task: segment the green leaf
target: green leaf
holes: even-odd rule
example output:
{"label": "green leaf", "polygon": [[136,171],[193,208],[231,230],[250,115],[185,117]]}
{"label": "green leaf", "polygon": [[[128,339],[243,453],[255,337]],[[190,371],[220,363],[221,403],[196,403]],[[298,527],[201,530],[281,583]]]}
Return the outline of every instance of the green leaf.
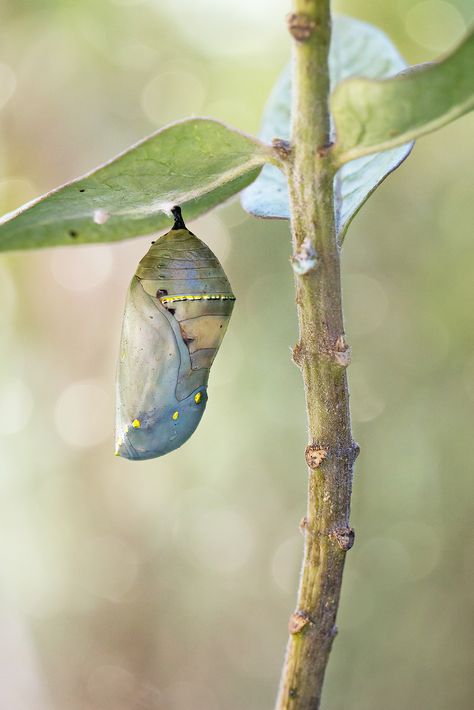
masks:
{"label": "green leaf", "polygon": [[[339,16],[334,19],[330,59],[331,86],[335,87],[342,81],[354,75],[372,78],[383,78],[399,72],[407,66],[383,31],[370,25],[348,17]],[[340,169],[335,177],[336,209],[339,235],[343,236],[350,222],[367,198],[390,172],[394,170],[409,154],[412,145],[405,145],[376,155],[351,162]],[[274,166],[266,164],[257,180],[244,191],[241,198],[244,209],[259,217],[288,219],[290,215],[286,177]],[[275,85],[265,110],[260,137],[268,144],[275,137],[290,140],[291,84],[290,68],[287,68]]]}
{"label": "green leaf", "polygon": [[393,78],[379,81],[358,78],[344,82],[335,91],[331,102],[336,128],[337,140],[335,151],[338,161],[342,163],[382,150],[393,148],[439,128],[474,108],[474,30],[464,40],[451,54],[438,62],[415,66]]}
{"label": "green leaf", "polygon": [[207,211],[241,190],[256,178],[264,162],[270,158],[270,150],[257,140],[213,120],[195,118],[172,124],[85,176],[63,186],[0,219],[0,250],[12,250],[71,244],[114,241],[151,233],[170,224],[169,208],[177,203],[182,206],[185,219],[191,219]]}

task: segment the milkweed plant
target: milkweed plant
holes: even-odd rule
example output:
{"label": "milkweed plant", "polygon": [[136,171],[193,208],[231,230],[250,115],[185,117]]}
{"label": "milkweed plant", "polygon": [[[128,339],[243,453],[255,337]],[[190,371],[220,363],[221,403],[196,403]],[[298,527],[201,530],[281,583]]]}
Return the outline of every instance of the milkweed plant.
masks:
{"label": "milkweed plant", "polygon": [[276,707],[280,710],[316,710],[320,705],[323,681],[333,639],[345,557],[355,540],[349,521],[353,468],[359,449],[352,437],[346,372],[352,358],[344,330],[340,270],[344,240],[351,221],[377,186],[409,156],[414,140],[449,123],[474,108],[474,35],[472,31],[449,54],[429,63],[408,67],[387,36],[375,27],[348,17],[331,16],[329,0],[294,0],[287,19],[292,51],[291,64],[277,80],[264,111],[260,137],[250,136],[210,118],[188,118],[165,127],[93,171],[4,216],[0,222],[0,249],[4,251],[119,241],[167,229],[140,262],[127,296],[118,366],[116,454],[133,460],[163,455],[183,444],[196,428],[206,405],[208,373],[235,304],[232,290],[223,269],[208,247],[184,225],[239,193],[244,210],[255,217],[289,219],[299,336],[292,355],[303,376],[309,440],[305,452],[308,476],[308,509],[301,525],[306,543],[295,611],[290,617],[288,642]]}

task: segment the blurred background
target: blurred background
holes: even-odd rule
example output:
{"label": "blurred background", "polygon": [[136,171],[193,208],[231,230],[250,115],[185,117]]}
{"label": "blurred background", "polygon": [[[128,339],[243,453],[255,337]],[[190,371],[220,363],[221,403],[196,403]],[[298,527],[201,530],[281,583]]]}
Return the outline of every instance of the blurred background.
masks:
{"label": "blurred background", "polygon": [[[0,255],[0,707],[10,710],[248,710],[272,708],[287,636],[287,621],[294,604],[303,542],[297,527],[306,502],[304,403],[300,375],[289,359],[296,332],[288,224],[250,219],[235,201],[191,224],[222,261],[238,299],[232,322],[211,374],[208,410],[195,436],[181,449],[153,462],[133,463],[113,457],[114,379],[123,305],[129,281],[151,237],[119,244]],[[324,710],[472,709],[474,543],[472,534],[474,365],[473,114],[419,142],[407,162],[379,188],[351,226],[344,249],[344,289],[347,329],[355,360],[349,372],[355,436],[362,450],[356,469],[352,520],[357,543],[348,556],[337,637],[327,676]],[[90,169],[166,123],[192,114],[212,116],[256,133],[266,96],[289,55],[285,0],[222,2],[213,0],[0,0],[0,209],[2,213]],[[410,63],[428,61],[456,44],[473,17],[472,1],[340,0],[335,8],[383,27]]]}

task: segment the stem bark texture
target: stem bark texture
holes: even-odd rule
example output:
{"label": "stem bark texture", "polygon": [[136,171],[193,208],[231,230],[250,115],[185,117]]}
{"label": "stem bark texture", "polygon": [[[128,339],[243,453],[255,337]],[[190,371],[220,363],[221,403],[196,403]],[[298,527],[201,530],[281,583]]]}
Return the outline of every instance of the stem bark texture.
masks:
{"label": "stem bark texture", "polygon": [[289,621],[289,638],[276,709],[281,710],[317,710],[320,706],[323,679],[336,629],[335,624],[346,552],[353,545],[354,535],[349,523],[353,465],[359,449],[352,439],[346,370],[350,360],[350,353],[344,334],[340,273],[340,253],[336,231],[333,185],[335,171],[331,153],[328,58],[331,35],[330,0],[293,0],[293,11],[287,20],[293,40],[292,142],[287,167],[290,197],[294,271],[300,337],[294,351],[294,359],[301,369],[305,391],[309,441],[305,452],[308,469],[308,506],[302,525],[305,540],[304,556],[296,609]]}

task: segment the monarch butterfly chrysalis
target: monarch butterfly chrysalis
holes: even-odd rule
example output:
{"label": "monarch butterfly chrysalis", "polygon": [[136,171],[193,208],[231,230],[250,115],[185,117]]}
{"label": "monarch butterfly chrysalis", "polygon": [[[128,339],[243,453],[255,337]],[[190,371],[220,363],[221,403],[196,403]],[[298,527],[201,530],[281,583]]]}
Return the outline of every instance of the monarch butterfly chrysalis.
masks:
{"label": "monarch butterfly chrysalis", "polygon": [[175,220],[171,230],[153,243],[147,254],[141,260],[129,288],[124,312],[117,380],[116,455],[133,460],[140,460],[161,456],[179,447],[192,435],[200,421],[207,402],[207,385],[210,368],[225,333],[235,301],[229,282],[219,262],[210,249],[185,227],[180,208],[176,206],[171,210]]}

